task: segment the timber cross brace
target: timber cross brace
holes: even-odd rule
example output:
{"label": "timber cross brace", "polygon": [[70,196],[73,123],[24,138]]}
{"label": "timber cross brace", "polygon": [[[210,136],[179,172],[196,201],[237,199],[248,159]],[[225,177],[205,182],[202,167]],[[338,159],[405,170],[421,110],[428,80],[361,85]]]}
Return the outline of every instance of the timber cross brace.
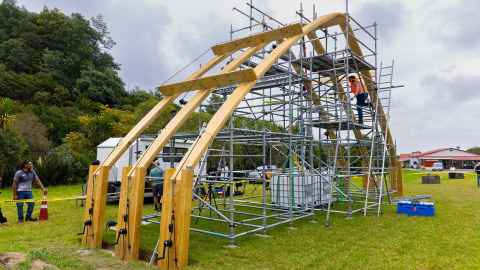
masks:
{"label": "timber cross brace", "polygon": [[[199,162],[216,136],[224,126],[242,100],[280,57],[290,53],[290,48],[307,36],[311,41],[316,53],[320,56],[326,52],[316,37],[316,31],[338,25],[342,31],[347,34],[348,44],[352,52],[361,57],[364,56],[353,32],[347,23],[346,15],[338,12],[322,16],[307,24],[293,24],[274,30],[235,40],[212,47],[214,55],[209,61],[182,82],[160,86],[159,90],[165,97],[132,128],[99,167],[92,166],[89,171],[84,219],[83,243],[90,248],[100,248],[102,244],[107,193],[108,176],[111,168],[128,148],[165,110],[169,105],[183,93],[190,91],[195,91],[194,95],[173,117],[135,164],[122,170],[122,181],[117,221],[117,235],[118,243],[115,248],[115,254],[125,260],[135,260],[139,258],[140,242],[140,227],[142,219],[145,177],[148,168],[156,157],[195,111],[216,88],[234,84],[238,85],[212,117],[205,129],[186,153],[176,168],[165,170],[164,196],[162,207],[158,254],[159,267],[163,269],[180,269],[188,264],[190,217],[192,206],[192,185],[194,176],[192,170]],[[386,139],[390,158],[389,163],[392,180],[398,195],[402,194],[401,172],[387,118],[380,102],[377,111],[382,132]],[[276,42],[277,46],[254,68],[239,70],[241,65],[272,42]],[[371,83],[374,79],[370,71],[361,71],[360,75],[366,84],[366,89],[373,103],[379,102],[375,86]],[[230,56],[233,59],[217,74],[204,77],[204,75]],[[348,93],[340,86],[337,90],[341,98],[347,98]],[[354,129],[355,136],[359,141],[363,136],[359,129]],[[306,89],[311,91],[313,81],[308,81]],[[335,138],[335,130],[327,130],[330,136]],[[294,66],[296,72],[300,74],[299,68]],[[330,78],[335,82],[339,78]],[[344,166],[340,159],[339,166]],[[362,156],[367,155],[362,151]]]}

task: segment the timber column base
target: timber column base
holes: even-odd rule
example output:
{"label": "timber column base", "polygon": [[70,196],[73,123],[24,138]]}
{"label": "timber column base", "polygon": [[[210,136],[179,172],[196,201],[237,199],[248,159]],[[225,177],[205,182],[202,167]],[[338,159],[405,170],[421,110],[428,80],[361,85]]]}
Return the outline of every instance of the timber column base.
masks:
{"label": "timber column base", "polygon": [[[186,169],[181,171],[180,176],[173,180],[175,171],[170,169],[166,171],[164,179],[164,191],[162,209],[158,255],[158,265],[160,269],[167,270],[175,270],[182,269],[188,265],[190,227],[191,219],[192,199],[193,169]],[[170,246],[163,244],[168,242]]]}
{"label": "timber column base", "polygon": [[89,170],[86,188],[84,211],[83,220],[84,221],[83,228],[82,245],[90,246],[90,238],[92,234],[92,227],[91,225],[93,217],[93,207],[94,185],[94,175],[98,167],[97,165],[90,165]]}
{"label": "timber column base", "polygon": [[86,204],[86,210],[84,211],[89,211],[88,215],[92,217],[90,220],[91,224],[87,234],[85,232],[83,241],[85,245],[90,248],[101,248],[102,246],[103,235],[105,222],[104,221],[105,212],[107,196],[108,180],[108,175],[110,167],[100,166],[92,175],[92,181],[91,187],[94,187],[89,191],[86,192],[92,192],[92,200],[90,204]]}
{"label": "timber column base", "polygon": [[122,169],[121,187],[120,192],[119,207],[117,219],[116,234],[116,239],[118,239],[118,243],[115,247],[115,255],[119,257],[123,260],[127,259],[126,258],[129,242],[127,233],[129,229],[128,228],[128,192],[130,184],[128,177],[128,175],[131,169],[131,166],[127,166]]}

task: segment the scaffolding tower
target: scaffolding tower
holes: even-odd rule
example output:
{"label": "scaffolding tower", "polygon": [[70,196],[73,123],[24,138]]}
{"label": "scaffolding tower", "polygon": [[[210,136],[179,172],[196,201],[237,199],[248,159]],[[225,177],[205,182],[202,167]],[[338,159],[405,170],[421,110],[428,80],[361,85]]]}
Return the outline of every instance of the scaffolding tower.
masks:
{"label": "scaffolding tower", "polygon": [[[342,213],[349,217],[356,213],[366,214],[371,212],[379,215],[384,198],[390,199],[395,192],[397,186],[389,170],[392,152],[395,146],[387,143],[387,134],[382,133],[382,125],[388,125],[393,84],[393,63],[387,67],[377,63],[377,24],[363,25],[349,15],[347,10],[345,35],[328,27],[318,31],[321,35],[308,35],[309,39],[302,39],[280,58],[256,84],[235,110],[227,125],[218,135],[201,160],[194,184],[194,204],[192,214],[192,231],[228,239],[233,247],[237,238],[250,234],[266,235],[269,229],[280,224],[291,224],[297,219],[313,218],[316,212],[325,212],[325,222],[329,226],[331,213]],[[248,25],[237,28],[231,26],[230,35],[231,39],[248,31],[257,33],[287,26],[250,2],[246,12],[236,7],[232,10],[248,19]],[[362,107],[364,123],[358,123],[358,110],[346,78],[353,74],[362,77],[364,86],[370,85],[378,98],[372,100],[369,106]],[[199,111],[218,108],[239,85],[235,84],[218,88],[213,92],[217,98],[203,104]],[[280,40],[259,51],[241,65],[244,69],[255,68],[282,41]],[[172,140],[194,140],[202,135],[204,123],[198,122],[199,133],[178,133]],[[349,35],[353,36],[367,54],[359,55],[350,48]],[[302,5],[297,13],[301,25],[317,18],[314,6],[312,18],[305,16]],[[386,119],[380,122],[377,112],[380,107],[386,110]],[[159,224],[158,215],[149,215],[143,220]],[[371,73],[372,81],[365,81],[366,76],[361,76],[362,72]]]}
{"label": "scaffolding tower", "polygon": [[[401,172],[392,135],[388,126],[393,84],[393,65],[378,65],[377,42],[377,24],[363,26],[349,14],[348,5],[345,13],[335,12],[317,17],[315,10],[309,19],[301,6],[297,13],[299,22],[287,25],[257,7],[250,0],[247,12],[234,7],[234,11],[247,19],[248,25],[230,28],[231,41],[213,46],[211,58],[182,81],[159,86],[162,98],[125,136],[100,165],[90,167],[84,214],[82,241],[92,249],[102,246],[108,177],[110,170],[121,156],[174,101],[178,100],[181,107],[131,166],[123,167],[117,218],[115,254],[123,259],[139,259],[142,223],[160,224],[160,234],[152,261],[157,257],[162,269],[175,269],[187,266],[190,230],[228,239],[233,247],[238,238],[250,234],[267,235],[270,228],[283,224],[291,226],[299,219],[313,219],[316,213],[325,212],[325,224],[330,226],[332,213],[340,213],[349,218],[356,214],[380,214],[384,200],[389,201],[394,194],[402,195]],[[154,159],[166,155],[176,161],[164,172],[162,213],[144,216],[143,209],[146,174]],[[370,99],[369,105],[356,103],[347,77],[355,74]],[[198,117],[198,131],[189,133],[180,132],[197,110],[211,112]],[[175,142],[182,139],[191,143],[187,151],[175,154]],[[359,113],[364,113],[363,121],[359,121]]]}

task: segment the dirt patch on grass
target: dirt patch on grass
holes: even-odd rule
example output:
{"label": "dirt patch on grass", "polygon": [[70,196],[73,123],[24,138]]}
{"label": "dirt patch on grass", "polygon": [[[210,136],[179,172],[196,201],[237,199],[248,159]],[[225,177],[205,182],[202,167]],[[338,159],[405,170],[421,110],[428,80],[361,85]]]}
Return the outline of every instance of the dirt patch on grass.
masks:
{"label": "dirt patch on grass", "polygon": [[41,260],[34,260],[31,265],[30,270],[60,270],[59,268],[53,265],[47,263]]}
{"label": "dirt patch on grass", "polygon": [[[24,262],[28,264],[27,260],[27,256],[23,253],[15,252],[9,252],[5,253],[0,253],[0,267],[10,270],[11,269],[18,269],[23,262],[24,264]],[[47,263],[41,260],[37,259],[32,262],[30,268],[28,269],[33,270],[60,270],[59,268],[53,265]]]}
{"label": "dirt patch on grass", "polygon": [[92,250],[83,249],[75,252],[79,255],[78,258],[79,260],[84,262],[95,269],[100,270],[105,270],[126,269],[134,269],[127,263],[122,261],[115,257],[113,251],[107,250]]}
{"label": "dirt patch on grass", "polygon": [[19,264],[25,261],[27,257],[26,256],[25,254],[16,252],[8,252],[6,253],[0,253],[0,266],[5,268],[8,269],[16,269],[18,265]]}

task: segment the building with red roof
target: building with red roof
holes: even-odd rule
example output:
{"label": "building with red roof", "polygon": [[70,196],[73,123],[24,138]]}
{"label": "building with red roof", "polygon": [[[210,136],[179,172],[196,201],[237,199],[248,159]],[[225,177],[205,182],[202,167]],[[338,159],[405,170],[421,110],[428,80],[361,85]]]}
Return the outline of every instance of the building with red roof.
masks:
{"label": "building with red roof", "polygon": [[418,151],[410,153],[404,154],[400,154],[399,161],[402,162],[403,166],[406,167],[416,168],[421,167],[432,167],[433,163],[438,162],[442,162],[444,168],[454,167],[458,169],[472,169],[474,165],[480,161],[480,155],[470,153],[460,149],[458,148],[443,148],[425,152]]}

